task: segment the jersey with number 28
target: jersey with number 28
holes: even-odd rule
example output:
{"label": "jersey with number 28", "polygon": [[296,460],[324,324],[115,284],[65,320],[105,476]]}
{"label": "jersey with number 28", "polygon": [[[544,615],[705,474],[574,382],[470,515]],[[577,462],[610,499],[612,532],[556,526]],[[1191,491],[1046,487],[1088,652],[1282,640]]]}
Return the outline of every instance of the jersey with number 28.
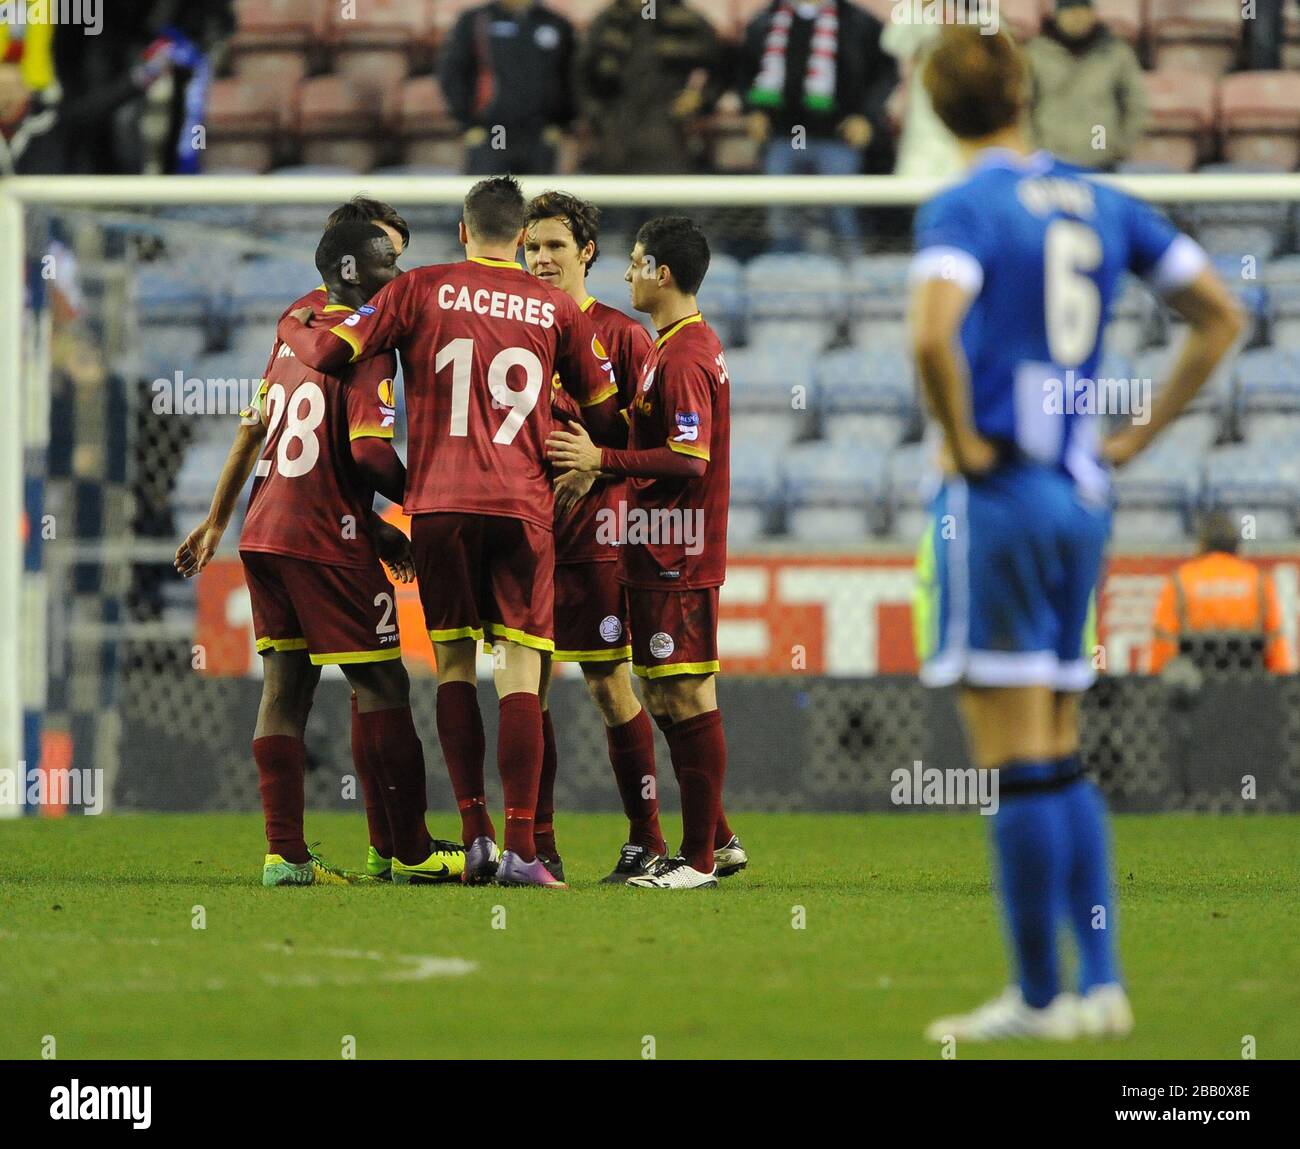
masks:
{"label": "jersey with number 28", "polygon": [[961,330],[961,342],[969,368],[974,423],[983,436],[1016,447],[1026,457],[1073,472],[1091,467],[1098,396],[1094,381],[1102,350],[1102,331],[1125,272],[1134,272],[1165,293],[1186,286],[1206,263],[1203,251],[1154,209],[1042,151],[1026,158],[997,148],[984,152],[965,180],[937,196],[918,212],[912,280],[951,278],[975,296]]}
{"label": "jersey with number 28", "polygon": [[[374,495],[353,461],[350,442],[363,436],[393,438],[395,357],[391,351],[352,366],[337,379],[306,367],[278,340],[259,395],[267,420],[266,442],[254,471],[254,485],[240,541],[240,550],[268,552],[339,566],[366,567],[377,561],[367,526]],[[313,323],[336,322],[352,309],[327,303],[323,297],[305,301],[314,307]]]}

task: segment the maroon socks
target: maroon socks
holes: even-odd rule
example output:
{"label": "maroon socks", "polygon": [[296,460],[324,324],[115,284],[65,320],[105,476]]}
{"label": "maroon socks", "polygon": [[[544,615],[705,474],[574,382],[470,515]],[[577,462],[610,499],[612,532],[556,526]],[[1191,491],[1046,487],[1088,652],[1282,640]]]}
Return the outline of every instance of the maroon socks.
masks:
{"label": "maroon socks", "polygon": [[303,831],[304,805],[305,746],[300,738],[284,735],[274,735],[254,739],[252,748],[259,775],[259,788],[262,800],[269,853],[279,854],[288,862],[303,863],[309,859]]}

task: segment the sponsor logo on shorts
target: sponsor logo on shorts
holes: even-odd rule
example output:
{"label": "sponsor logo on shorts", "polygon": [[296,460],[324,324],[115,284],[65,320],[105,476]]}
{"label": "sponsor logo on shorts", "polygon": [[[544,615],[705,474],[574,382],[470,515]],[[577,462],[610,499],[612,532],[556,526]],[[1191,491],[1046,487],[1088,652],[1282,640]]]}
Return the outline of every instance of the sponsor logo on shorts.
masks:
{"label": "sponsor logo on shorts", "polygon": [[608,615],[600,622],[599,633],[604,641],[611,644],[619,640],[622,634],[622,622],[617,616]]}
{"label": "sponsor logo on shorts", "polygon": [[649,641],[649,649],[652,656],[661,661],[671,656],[675,649],[675,643],[671,635],[661,631],[653,635]]}

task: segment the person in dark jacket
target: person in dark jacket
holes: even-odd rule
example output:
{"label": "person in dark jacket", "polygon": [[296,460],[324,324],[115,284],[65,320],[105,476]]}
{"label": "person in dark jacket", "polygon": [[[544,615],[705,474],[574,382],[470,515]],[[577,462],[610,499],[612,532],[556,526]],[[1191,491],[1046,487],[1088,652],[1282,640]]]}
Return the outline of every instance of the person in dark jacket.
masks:
{"label": "person in dark jacket", "polygon": [[[898,81],[897,64],[881,47],[882,26],[876,17],[846,0],[775,0],[749,23],[743,43],[740,78],[752,138],[766,145],[763,168],[768,175],[851,175],[861,173],[867,149],[885,147],[887,121],[886,104]],[[787,210],[775,208],[770,219],[774,247],[790,249],[800,246],[794,219]],[[860,233],[855,209],[845,206],[832,211],[832,229],[839,242],[856,247]]]}
{"label": "person in dark jacket", "polygon": [[463,13],[453,28],[441,58],[440,81],[449,106],[464,131],[466,173],[478,175],[507,171],[517,174],[552,173],[556,168],[557,147],[576,113],[573,79],[574,31],[568,20],[546,8],[539,0],[496,0]]}
{"label": "person in dark jacket", "polygon": [[711,111],[726,84],[728,64],[724,48],[711,22],[683,0],[655,0],[652,18],[647,18],[648,0],[615,0],[592,21],[578,67],[587,112],[597,137],[592,163],[594,170],[611,174],[688,172],[703,167],[704,142],[695,128],[700,118]]}

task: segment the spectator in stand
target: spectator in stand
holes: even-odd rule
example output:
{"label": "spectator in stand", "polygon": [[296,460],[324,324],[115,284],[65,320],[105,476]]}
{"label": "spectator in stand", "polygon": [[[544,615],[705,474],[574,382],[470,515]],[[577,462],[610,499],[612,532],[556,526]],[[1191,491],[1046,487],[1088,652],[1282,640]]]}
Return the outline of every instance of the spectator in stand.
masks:
{"label": "spectator in stand", "polygon": [[711,112],[725,86],[726,64],[723,47],[712,24],[682,0],[657,0],[653,19],[644,17],[645,0],[615,0],[594,18],[579,58],[580,81],[597,139],[592,166],[603,173],[680,173],[700,169],[706,146],[697,129],[701,116]]}
{"label": "spectator in stand", "polygon": [[[152,156],[141,133],[142,95],[177,66],[182,54],[187,71],[198,52],[188,38],[186,16],[178,0],[118,0],[99,25],[51,22],[48,13],[54,9],[42,0],[20,0],[27,4],[22,21],[0,20],[0,172],[11,168],[21,174],[131,174],[153,166],[170,171],[170,163]],[[175,144],[181,121],[177,118],[161,142],[169,151]],[[229,3],[219,0],[206,10],[210,15],[228,15]]]}
{"label": "spectator in stand", "polygon": [[908,19],[891,22],[885,29],[882,38],[883,48],[898,61],[905,87],[905,104],[894,175],[911,178],[947,178],[956,176],[964,167],[956,139],[936,114],[922,79],[926,55],[938,38],[942,27],[939,23],[914,22]]}
{"label": "spectator in stand", "polygon": [[1046,21],[1041,34],[1026,46],[1031,72],[1030,128],[1034,143],[1068,162],[1105,171],[1114,170],[1130,153],[1147,128],[1148,108],[1141,64],[1132,48],[1099,20],[1091,0],[1056,0],[1055,16]]}
{"label": "spectator in stand", "polygon": [[1274,674],[1290,674],[1295,670],[1282,626],[1282,616],[1276,588],[1269,574],[1236,554],[1241,536],[1229,516],[1218,511],[1204,517],[1200,531],[1200,556],[1180,566],[1166,583],[1159,598],[1154,620],[1154,638],[1150,653],[1150,671],[1157,675],[1178,655],[1183,644],[1225,633],[1249,637],[1268,671]]}
{"label": "spectator in stand", "polygon": [[558,148],[576,113],[573,71],[575,36],[571,23],[536,0],[495,0],[463,13],[454,26],[442,55],[440,81],[448,104],[464,131],[466,174],[482,175],[507,171],[518,175],[556,172]]}
{"label": "spectator in stand", "polygon": [[[854,175],[863,172],[864,156],[875,142],[878,155],[888,137],[886,104],[898,81],[897,64],[881,47],[882,27],[876,17],[846,0],[775,0],[747,26],[743,42],[740,76],[752,139],[766,145],[763,166],[768,175]],[[856,209],[843,205],[832,210],[832,228],[837,241],[855,248],[861,239]],[[776,207],[769,216],[773,242],[778,249],[798,247],[797,228],[788,210]]]}

